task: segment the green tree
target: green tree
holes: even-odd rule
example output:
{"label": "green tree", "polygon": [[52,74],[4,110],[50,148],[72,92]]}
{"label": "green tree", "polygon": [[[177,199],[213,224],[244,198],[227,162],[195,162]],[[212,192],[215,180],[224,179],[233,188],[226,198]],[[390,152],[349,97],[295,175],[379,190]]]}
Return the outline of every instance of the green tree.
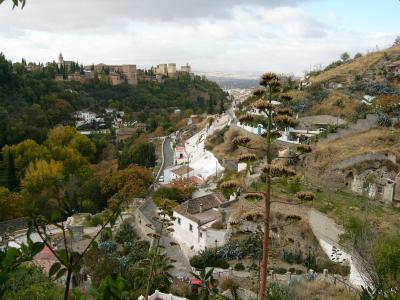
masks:
{"label": "green tree", "polygon": [[24,201],[22,196],[18,193],[14,192],[10,192],[7,188],[3,187],[0,187],[0,208],[1,206],[0,215],[0,221],[3,221],[22,217],[24,214]]}
{"label": "green tree", "polygon": [[4,294],[8,291],[8,287],[10,287],[9,282],[13,277],[13,272],[17,271],[21,266],[24,263],[32,260],[34,256],[40,252],[43,248],[45,244],[37,242],[35,244],[30,238],[30,231],[28,231],[27,239],[27,243],[21,245],[20,249],[15,248],[11,247],[0,247],[0,298],[3,299]]}
{"label": "green tree", "polygon": [[[96,239],[109,223],[113,223],[123,207],[123,202],[127,199],[122,197],[114,200],[110,206],[104,211],[99,230],[88,241],[88,245],[82,250],[78,252],[74,249],[69,241],[73,237],[69,232],[64,221],[69,216],[73,213],[73,204],[68,196],[68,188],[67,179],[64,174],[64,165],[60,162],[39,160],[32,164],[27,168],[26,175],[22,183],[24,190],[25,201],[28,205],[27,210],[30,221],[31,229],[35,231],[57,259],[57,263],[53,264],[49,272],[49,276],[56,279],[66,275],[64,299],[68,300],[70,282],[73,273],[79,273],[81,268],[84,257]],[[48,224],[54,226],[60,229],[62,233],[62,246],[55,249],[52,243],[52,237],[47,228]],[[131,186],[132,192],[134,192],[134,187],[137,182],[133,182]]]}
{"label": "green tree", "polygon": [[358,58],[362,57],[362,54],[359,52],[354,55],[354,59],[358,59]]}
{"label": "green tree", "polygon": [[124,150],[120,156],[119,161],[119,167],[124,168],[133,163],[144,167],[151,168],[155,166],[157,157],[156,157],[154,144],[146,142],[144,143],[136,144]]}
{"label": "green tree", "polygon": [[393,45],[395,46],[400,45],[400,36],[397,36],[395,40]]}
{"label": "green tree", "polygon": [[379,232],[369,221],[368,217],[363,218],[352,216],[345,224],[345,232],[341,237],[340,241],[354,256],[359,270],[363,275],[365,280],[371,287],[364,287],[361,296],[362,300],[392,300],[400,298],[400,232],[387,233]]}
{"label": "green tree", "polygon": [[23,300],[27,299],[46,300],[57,300],[62,298],[63,292],[61,288],[44,274],[38,267],[28,265],[26,266],[22,266],[11,272],[7,283],[4,287],[4,294],[2,299],[7,300]]}
{"label": "green tree", "polygon": [[342,53],[340,57],[343,62],[348,62],[350,59],[350,54],[347,52],[343,52],[345,53]]}

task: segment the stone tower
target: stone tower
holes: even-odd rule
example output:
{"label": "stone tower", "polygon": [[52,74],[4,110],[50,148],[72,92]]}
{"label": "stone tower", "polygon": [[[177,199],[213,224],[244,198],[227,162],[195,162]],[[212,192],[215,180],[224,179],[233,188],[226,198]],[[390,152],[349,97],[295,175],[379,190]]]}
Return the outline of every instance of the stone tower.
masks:
{"label": "stone tower", "polygon": [[62,54],[63,53],[60,53],[58,59],[58,65],[59,69],[63,64],[64,66],[64,60]]}

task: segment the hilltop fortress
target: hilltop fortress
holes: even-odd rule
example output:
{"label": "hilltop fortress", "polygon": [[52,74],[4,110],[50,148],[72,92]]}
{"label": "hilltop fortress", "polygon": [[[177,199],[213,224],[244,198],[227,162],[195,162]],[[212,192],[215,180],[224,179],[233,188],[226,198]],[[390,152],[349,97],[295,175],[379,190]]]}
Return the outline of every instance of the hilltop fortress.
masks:
{"label": "hilltop fortress", "polygon": [[109,65],[101,63],[96,65],[90,65],[86,66],[80,65],[77,62],[64,60],[63,56],[60,52],[58,59],[57,66],[57,75],[55,76],[55,80],[60,81],[66,80],[73,81],[78,81],[82,83],[85,83],[92,79],[107,82],[113,85],[118,85],[125,82],[131,85],[137,85],[139,81],[152,81],[161,82],[167,78],[178,78],[182,76],[193,76],[190,65],[188,64],[181,66],[180,70],[176,70],[176,63],[160,64],[155,67],[151,67],[149,70],[137,69],[137,66],[133,64],[113,65]]}

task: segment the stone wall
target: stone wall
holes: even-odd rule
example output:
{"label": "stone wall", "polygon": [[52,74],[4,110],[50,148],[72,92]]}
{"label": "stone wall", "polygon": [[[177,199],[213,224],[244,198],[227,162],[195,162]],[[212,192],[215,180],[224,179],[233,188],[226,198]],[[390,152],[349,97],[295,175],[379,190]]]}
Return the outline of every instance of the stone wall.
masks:
{"label": "stone wall", "polygon": [[[154,224],[153,223],[146,215],[143,210],[143,206],[135,210],[133,217],[133,222],[134,228],[136,232],[141,238],[150,242],[151,243],[153,242],[153,238],[152,238],[148,235],[156,233]],[[145,226],[149,224],[151,225],[151,227],[147,226]]]}

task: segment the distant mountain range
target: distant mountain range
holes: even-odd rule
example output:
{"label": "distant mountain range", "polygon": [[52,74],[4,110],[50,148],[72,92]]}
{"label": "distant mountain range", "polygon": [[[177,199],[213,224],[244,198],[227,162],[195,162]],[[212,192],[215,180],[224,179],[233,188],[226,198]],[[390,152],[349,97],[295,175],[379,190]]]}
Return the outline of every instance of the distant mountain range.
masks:
{"label": "distant mountain range", "polygon": [[260,73],[242,73],[214,72],[196,72],[196,74],[206,76],[210,80],[217,82],[221,87],[225,89],[232,88],[255,88],[258,84],[258,78],[260,77]]}

